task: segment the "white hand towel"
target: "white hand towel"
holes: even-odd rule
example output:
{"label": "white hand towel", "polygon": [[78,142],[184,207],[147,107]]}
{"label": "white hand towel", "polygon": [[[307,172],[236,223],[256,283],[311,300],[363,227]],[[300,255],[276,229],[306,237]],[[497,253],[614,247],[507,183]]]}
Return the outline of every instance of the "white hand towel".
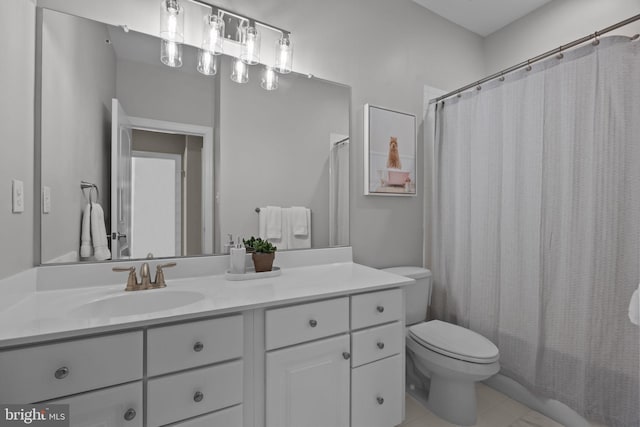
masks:
{"label": "white hand towel", "polygon": [[[260,208],[260,212],[258,213],[259,219],[259,231],[258,236],[264,240],[267,240],[271,243],[277,246],[278,250],[283,250],[287,249],[286,239],[282,238],[282,233],[280,238],[267,238],[267,219],[268,217],[267,212],[268,212],[267,208]],[[284,226],[284,217],[281,209],[281,231]]]}
{"label": "white hand towel", "polygon": [[266,211],[266,239],[282,239],[282,208],[273,206],[267,206]]}
{"label": "white hand towel", "polygon": [[108,248],[107,242],[106,225],[105,227],[104,213],[102,207],[97,203],[92,203],[91,216],[91,224],[92,242],[94,250],[94,256],[96,260],[106,260],[111,258],[111,254]]}
{"label": "white hand towel", "polygon": [[282,239],[287,242],[287,249],[306,249],[311,248],[311,213],[310,209],[305,209],[305,215],[307,224],[309,224],[307,234],[303,236],[296,236],[293,231],[291,218],[292,214],[292,209],[285,209],[282,215],[286,218],[285,222],[287,226],[286,239]]}
{"label": "white hand towel", "polygon": [[638,289],[633,292],[630,303],[628,312],[629,318],[632,323],[636,325],[640,325],[640,283]]}
{"label": "white hand towel", "polygon": [[80,257],[83,258],[90,258],[93,254],[93,249],[91,239],[91,231],[90,227],[91,223],[90,216],[91,208],[90,204],[87,204],[83,211],[81,229],[81,234]]}
{"label": "white hand towel", "polygon": [[308,233],[308,224],[307,213],[308,209],[304,207],[299,207],[293,206],[290,211],[290,217],[291,229],[294,236],[306,236]]}

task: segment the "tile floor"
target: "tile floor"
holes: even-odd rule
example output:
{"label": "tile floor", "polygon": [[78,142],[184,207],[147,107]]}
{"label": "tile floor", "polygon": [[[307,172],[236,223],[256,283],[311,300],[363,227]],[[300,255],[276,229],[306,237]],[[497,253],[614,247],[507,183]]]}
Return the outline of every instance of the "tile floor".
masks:
{"label": "tile floor", "polygon": [[[476,387],[477,395],[477,427],[562,427],[564,426],[495,390],[479,382]],[[441,419],[424,407],[408,394],[406,394],[406,421],[399,427],[457,427]]]}

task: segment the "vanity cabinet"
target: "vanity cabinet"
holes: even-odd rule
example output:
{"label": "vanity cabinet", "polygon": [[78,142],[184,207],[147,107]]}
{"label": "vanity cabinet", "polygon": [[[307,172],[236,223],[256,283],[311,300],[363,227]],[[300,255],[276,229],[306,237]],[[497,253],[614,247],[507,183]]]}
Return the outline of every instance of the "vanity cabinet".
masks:
{"label": "vanity cabinet", "polygon": [[403,416],[404,392],[404,323],[403,294],[399,288],[274,309],[265,311],[266,389],[266,427],[342,426],[347,427],[391,427],[401,424]]}

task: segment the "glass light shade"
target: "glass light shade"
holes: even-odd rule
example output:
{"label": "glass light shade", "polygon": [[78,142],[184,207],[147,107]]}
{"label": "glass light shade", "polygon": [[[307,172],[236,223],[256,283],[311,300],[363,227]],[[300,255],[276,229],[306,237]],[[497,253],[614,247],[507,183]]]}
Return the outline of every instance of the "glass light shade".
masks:
{"label": "glass light shade", "polygon": [[182,44],[172,41],[161,39],[161,62],[168,66],[177,68],[182,66]]}
{"label": "glass light shade", "polygon": [[203,36],[202,49],[212,53],[215,55],[223,54],[223,43],[225,31],[225,24],[223,19],[217,15],[207,15],[204,17]]}
{"label": "glass light shade", "polygon": [[205,75],[214,76],[217,72],[217,57],[211,52],[207,50],[199,49],[198,52],[198,60],[197,71]]}
{"label": "glass light shade", "polygon": [[248,68],[246,64],[236,57],[233,61],[232,66],[231,80],[237,83],[248,83]]}
{"label": "glass light shade", "polygon": [[278,87],[278,76],[273,67],[265,66],[262,75],[260,84],[263,89],[271,91],[272,90],[276,90]]}
{"label": "glass light shade", "polygon": [[286,74],[291,72],[292,70],[293,44],[290,39],[290,36],[284,36],[276,41],[275,50],[275,68],[279,73]]}
{"label": "glass light shade", "polygon": [[261,39],[260,34],[254,26],[249,26],[243,31],[242,38],[242,46],[240,58],[245,64],[254,65],[260,62],[260,49]]}
{"label": "glass light shade", "polygon": [[178,43],[184,43],[184,10],[178,0],[164,0],[161,2],[160,19],[160,37],[165,40],[172,41]]}

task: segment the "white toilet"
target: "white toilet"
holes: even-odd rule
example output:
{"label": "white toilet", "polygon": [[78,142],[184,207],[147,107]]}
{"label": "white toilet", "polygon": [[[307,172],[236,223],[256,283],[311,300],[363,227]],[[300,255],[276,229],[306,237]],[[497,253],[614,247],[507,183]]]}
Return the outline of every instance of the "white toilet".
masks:
{"label": "white toilet", "polygon": [[417,284],[405,287],[406,314],[407,384],[412,388],[412,379],[417,379],[422,382],[428,377],[430,381],[427,402],[428,408],[437,415],[453,424],[469,426],[476,424],[476,406],[475,383],[487,379],[500,370],[498,349],[492,342],[481,335],[468,329],[452,324],[436,320],[425,322],[427,308],[431,299],[431,274],[429,270],[417,267],[394,267],[383,270],[396,274],[415,279]]}

